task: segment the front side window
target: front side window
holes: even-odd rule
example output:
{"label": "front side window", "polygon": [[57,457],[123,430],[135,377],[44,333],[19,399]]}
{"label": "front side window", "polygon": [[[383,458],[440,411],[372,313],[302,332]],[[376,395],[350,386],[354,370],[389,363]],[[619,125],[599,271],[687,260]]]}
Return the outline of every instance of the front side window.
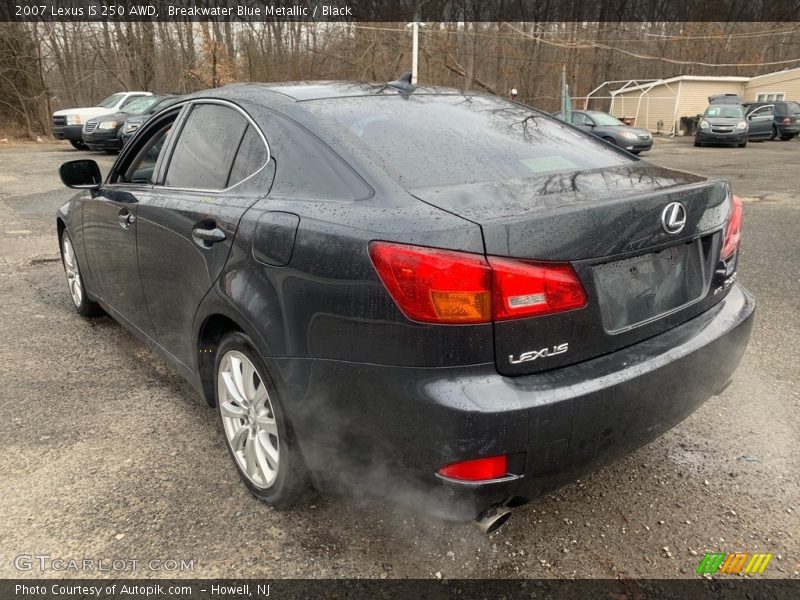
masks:
{"label": "front side window", "polygon": [[121,177],[121,181],[129,183],[140,184],[148,184],[153,183],[153,176],[156,164],[160,155],[163,150],[171,127],[171,123],[161,129],[154,135],[145,144],[127,169],[125,174]]}
{"label": "front side window", "polygon": [[768,105],[757,108],[750,113],[750,116],[756,117],[773,116],[774,114],[774,108],[772,105]]}
{"label": "front side window", "polygon": [[242,114],[230,107],[216,104],[198,104],[193,107],[182,129],[175,145],[163,185],[170,187],[217,190],[226,188],[233,161],[249,123]]}
{"label": "front side window", "polygon": [[179,114],[180,110],[175,110],[153,122],[150,129],[133,140],[128,148],[125,157],[120,164],[113,172],[111,181],[115,183],[148,185],[156,183],[154,179],[155,169],[158,161],[168,144],[169,137],[173,129],[173,125]]}

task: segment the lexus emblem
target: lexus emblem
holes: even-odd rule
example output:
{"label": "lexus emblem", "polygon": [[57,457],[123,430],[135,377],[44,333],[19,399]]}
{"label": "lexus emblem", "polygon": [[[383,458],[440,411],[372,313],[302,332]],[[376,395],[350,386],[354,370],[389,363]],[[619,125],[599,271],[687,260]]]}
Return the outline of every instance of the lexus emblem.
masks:
{"label": "lexus emblem", "polygon": [[684,206],[678,202],[672,202],[665,207],[661,214],[661,222],[663,230],[668,234],[675,235],[681,232],[685,226],[686,222],[686,211]]}

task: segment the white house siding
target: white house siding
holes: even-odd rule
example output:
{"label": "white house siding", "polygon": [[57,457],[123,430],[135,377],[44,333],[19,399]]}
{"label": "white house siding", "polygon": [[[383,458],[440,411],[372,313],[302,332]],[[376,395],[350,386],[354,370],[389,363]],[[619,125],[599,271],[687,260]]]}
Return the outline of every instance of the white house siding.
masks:
{"label": "white house siding", "polygon": [[[681,130],[680,119],[684,116],[695,116],[703,113],[708,104],[708,97],[713,95],[731,93],[743,96],[745,81],[723,80],[680,79],[663,84],[658,84],[646,92],[638,88],[616,94],[612,106],[612,114],[620,118],[635,116],[640,97],[642,98],[636,125],[656,132],[659,127],[659,121],[663,121],[661,133],[672,134],[674,118],[675,133],[680,134]],[[648,96],[650,111],[646,111]]]}

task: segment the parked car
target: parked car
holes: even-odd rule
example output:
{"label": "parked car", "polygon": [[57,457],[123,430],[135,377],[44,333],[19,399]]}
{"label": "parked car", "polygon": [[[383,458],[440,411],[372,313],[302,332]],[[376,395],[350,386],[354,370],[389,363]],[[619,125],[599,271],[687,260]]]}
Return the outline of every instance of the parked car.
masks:
{"label": "parked car", "polygon": [[83,126],[87,120],[100,115],[118,112],[131,102],[142,96],[150,96],[150,92],[132,91],[113,94],[95,106],[89,107],[64,109],[54,112],[52,118],[52,127],[54,138],[61,140],[67,139],[75,149],[88,149],[82,138]]}
{"label": "parked car", "polygon": [[104,115],[87,120],[82,131],[83,141],[89,149],[96,151],[102,150],[112,152],[120,151],[124,143],[122,135],[123,127],[130,118],[140,116],[166,97],[162,96],[151,95],[137,98],[128,104],[118,112]]}
{"label": "parked car", "polygon": [[717,103],[708,106],[698,124],[698,128],[695,135],[694,146],[700,147],[707,143],[722,144],[732,144],[742,148],[746,147],[749,137],[749,131],[748,122],[745,117],[744,108],[740,105],[721,103]]}
{"label": "parked car", "polygon": [[414,88],[406,77],[388,85],[333,83],[232,85],[187,96],[146,122],[120,154],[104,181],[92,159],[61,164],[61,180],[80,192],[57,210],[57,231],[71,299],[79,315],[105,310],[181,373],[216,410],[233,465],[252,494],[277,507],[288,507],[306,492],[309,479],[320,489],[358,489],[360,494],[383,495],[451,519],[476,519],[486,532],[501,526],[514,506],[552,490],[658,437],[727,386],[745,349],[751,330],[755,300],[736,280],[743,206],[726,182],[652,165],[539,111],[494,96],[436,88]]}
{"label": "parked car", "polygon": [[159,97],[161,98],[141,114],[129,117],[125,122],[121,130],[122,144],[126,144],[137,130],[154,115],[176,102],[180,99],[180,95],[170,94]]}
{"label": "parked car", "polygon": [[755,102],[745,103],[747,118],[750,123],[750,129],[758,129],[759,137],[772,140],[779,138],[784,141],[797,136],[800,131],[800,103],[789,101],[775,101],[771,102]]}
{"label": "parked car", "polygon": [[[629,126],[610,114],[600,111],[579,111],[572,111],[572,124],[579,128],[637,155],[652,148],[653,140],[652,135],[648,130]],[[558,112],[553,114],[561,120],[562,114]]]}

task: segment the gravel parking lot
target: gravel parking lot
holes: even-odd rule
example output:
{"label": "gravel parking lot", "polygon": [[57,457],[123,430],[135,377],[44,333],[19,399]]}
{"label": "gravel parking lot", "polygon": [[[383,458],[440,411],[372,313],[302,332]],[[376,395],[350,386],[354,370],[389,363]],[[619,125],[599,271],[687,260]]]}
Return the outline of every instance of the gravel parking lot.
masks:
{"label": "gravel parking lot", "polygon": [[[106,172],[114,157],[75,151],[67,143],[0,145],[0,305],[2,309],[0,419],[2,491],[0,495],[0,577],[105,576],[109,573],[17,571],[13,559],[23,553],[70,559],[138,559],[135,577],[444,577],[692,577],[705,551],[771,552],[777,555],[762,577],[799,577],[800,569],[800,362],[796,346],[800,331],[800,141],[754,143],[745,148],[694,148],[688,139],[660,140],[642,157],[664,166],[726,176],[745,201],[744,244],[738,277],[760,302],[752,340],[734,383],[670,433],[618,463],[519,510],[504,528],[488,537],[467,525],[447,524],[391,506],[350,498],[311,495],[301,508],[277,513],[251,497],[236,477],[213,414],[187,384],[108,317],[86,322],[73,310],[64,279],[55,234],[55,209],[72,194],[58,180],[57,167],[64,160],[92,155]],[[161,566],[166,559],[193,561],[191,570],[176,573]]]}

